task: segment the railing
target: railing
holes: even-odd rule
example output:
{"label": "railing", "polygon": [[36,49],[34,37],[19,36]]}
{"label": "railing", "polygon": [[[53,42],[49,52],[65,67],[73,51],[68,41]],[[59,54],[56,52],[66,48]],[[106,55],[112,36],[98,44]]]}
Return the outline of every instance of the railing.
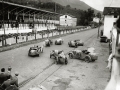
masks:
{"label": "railing", "polygon": [[[14,44],[28,41],[33,40],[40,39],[44,38],[51,37],[58,35],[63,35],[64,34],[71,33],[83,30],[89,29],[91,27],[81,26],[83,27],[79,27],[75,26],[77,27],[66,27],[62,28],[64,27],[60,28],[59,26],[59,29],[55,29],[55,27],[51,27],[48,31],[47,27],[44,27],[44,30],[42,27],[42,29],[38,27],[38,28],[35,29],[37,30],[29,29],[29,31],[26,27],[26,29],[22,29],[20,30],[19,28],[17,33],[17,29],[16,31],[15,29],[16,33],[13,33],[5,35],[1,35],[0,45],[2,48],[3,44],[2,39],[6,38],[6,45],[10,45]],[[23,33],[19,31],[24,31],[24,33]],[[8,29],[6,32],[9,31]]]}

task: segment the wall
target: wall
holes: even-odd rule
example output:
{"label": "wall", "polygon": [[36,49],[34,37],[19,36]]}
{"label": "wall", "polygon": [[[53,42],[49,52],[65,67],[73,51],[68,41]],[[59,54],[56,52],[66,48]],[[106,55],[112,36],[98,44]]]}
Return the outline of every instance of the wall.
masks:
{"label": "wall", "polygon": [[109,40],[110,38],[110,30],[111,30],[113,26],[113,22],[114,22],[118,19],[113,17],[115,16],[111,15],[105,15],[104,20],[104,26],[103,35],[106,36]]}

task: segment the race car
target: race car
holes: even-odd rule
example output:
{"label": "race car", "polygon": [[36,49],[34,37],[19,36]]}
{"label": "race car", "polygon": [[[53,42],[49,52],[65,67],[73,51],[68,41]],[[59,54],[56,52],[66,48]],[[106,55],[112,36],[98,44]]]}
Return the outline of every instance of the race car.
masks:
{"label": "race car", "polygon": [[108,41],[107,37],[105,36],[101,36],[100,38],[100,42],[104,42],[107,43]]}
{"label": "race car", "polygon": [[62,49],[62,51],[56,50],[52,50],[50,53],[50,58],[54,58],[55,60],[55,62],[56,64],[63,63],[66,65],[68,62],[67,58],[63,51]]}
{"label": "race car", "polygon": [[69,41],[68,43],[69,47],[76,47],[77,49],[78,45],[77,42],[73,41]]}
{"label": "race car", "polygon": [[47,39],[46,38],[45,43],[46,48],[47,46],[51,46],[53,43],[53,41],[49,39]]}
{"label": "race car", "polygon": [[76,42],[78,46],[83,46],[84,44],[82,40],[78,39],[74,40],[74,42]]}
{"label": "race car", "polygon": [[41,52],[42,54],[43,52],[43,47],[33,46],[35,47],[30,47],[29,51],[28,52],[28,56],[39,56]]}
{"label": "race car", "polygon": [[55,45],[62,45],[63,43],[63,39],[59,38],[60,39],[55,40]]}
{"label": "race car", "polygon": [[81,50],[83,51],[79,50],[73,50],[68,53],[68,54],[71,59],[74,59],[72,58],[77,59],[84,60],[86,62],[93,62],[98,59],[98,57],[95,53],[91,53],[87,50]]}

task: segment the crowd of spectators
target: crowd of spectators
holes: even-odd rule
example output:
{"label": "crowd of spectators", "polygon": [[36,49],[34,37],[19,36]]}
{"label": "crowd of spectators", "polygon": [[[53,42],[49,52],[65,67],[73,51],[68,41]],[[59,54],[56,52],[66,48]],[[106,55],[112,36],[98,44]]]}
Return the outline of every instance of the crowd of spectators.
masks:
{"label": "crowd of spectators", "polygon": [[16,73],[13,75],[11,74],[12,68],[11,69],[10,65],[6,71],[5,68],[1,68],[0,77],[0,90],[19,90],[18,83],[18,74],[19,76],[18,72],[14,72]]}

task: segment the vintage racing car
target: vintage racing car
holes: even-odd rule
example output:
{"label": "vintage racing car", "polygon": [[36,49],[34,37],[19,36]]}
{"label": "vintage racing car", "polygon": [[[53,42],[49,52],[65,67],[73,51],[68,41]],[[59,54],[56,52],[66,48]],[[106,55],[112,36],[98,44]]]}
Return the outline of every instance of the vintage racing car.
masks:
{"label": "vintage racing car", "polygon": [[33,46],[35,47],[30,47],[29,51],[28,52],[28,56],[39,56],[41,52],[42,54],[43,52],[43,47]]}
{"label": "vintage racing car", "polygon": [[68,43],[69,47],[76,47],[77,49],[78,45],[77,42],[73,41],[69,41]]}
{"label": "vintage racing car", "polygon": [[107,37],[105,36],[101,36],[100,38],[100,42],[104,42],[107,43],[108,41]]}
{"label": "vintage racing car", "polygon": [[93,62],[98,59],[98,55],[97,57],[96,53],[91,53],[87,50],[81,50],[83,51],[79,50],[73,50],[68,53],[68,54],[71,59],[73,58],[83,60],[87,62]]}
{"label": "vintage racing car", "polygon": [[56,65],[57,64],[60,63],[64,63],[66,65],[68,62],[67,58],[63,51],[62,49],[62,51],[56,50],[52,50],[50,53],[50,58],[52,58],[52,56],[55,60]]}
{"label": "vintage racing car", "polygon": [[60,39],[55,40],[55,45],[59,45],[63,44],[63,39],[59,38]]}
{"label": "vintage racing car", "polygon": [[50,39],[46,39],[45,42],[45,46],[49,46],[53,44],[53,41]]}
{"label": "vintage racing car", "polygon": [[78,43],[76,44],[79,46],[83,46],[84,44],[82,40],[78,39],[77,39],[73,41]]}

